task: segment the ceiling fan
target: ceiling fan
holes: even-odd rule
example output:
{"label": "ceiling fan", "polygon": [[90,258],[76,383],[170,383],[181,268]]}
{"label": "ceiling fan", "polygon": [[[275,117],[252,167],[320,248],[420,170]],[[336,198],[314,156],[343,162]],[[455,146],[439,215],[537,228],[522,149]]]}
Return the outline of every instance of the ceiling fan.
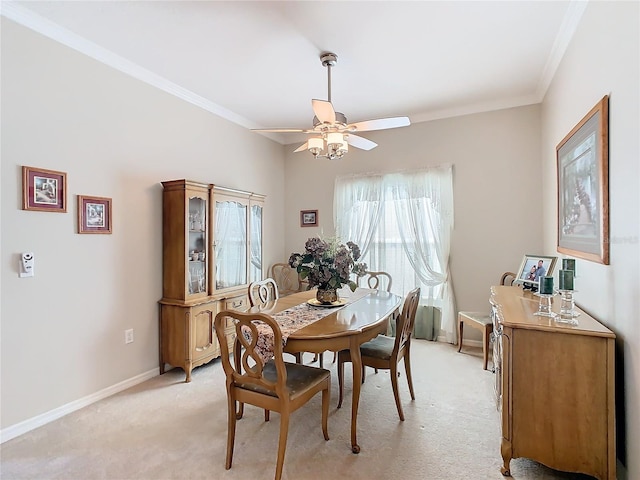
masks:
{"label": "ceiling fan", "polygon": [[348,151],[349,145],[364,150],[370,150],[376,147],[376,143],[354,133],[402,127],[410,125],[409,117],[393,117],[369,120],[348,124],[345,114],[335,111],[331,102],[331,68],[337,64],[337,54],[329,52],[325,52],[320,55],[321,64],[327,68],[328,76],[328,100],[312,99],[312,107],[315,114],[313,121],[313,127],[309,129],[281,128],[265,129],[253,129],[254,131],[280,133],[303,133],[311,135],[307,142],[298,147],[295,152],[307,150],[316,158],[320,157],[332,160],[339,159]]}

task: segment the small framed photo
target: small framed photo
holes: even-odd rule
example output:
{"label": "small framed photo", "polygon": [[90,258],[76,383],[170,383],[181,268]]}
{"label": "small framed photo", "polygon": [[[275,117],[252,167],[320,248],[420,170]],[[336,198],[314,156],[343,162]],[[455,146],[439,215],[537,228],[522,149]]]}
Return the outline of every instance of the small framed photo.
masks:
{"label": "small framed photo", "polygon": [[78,234],[112,234],[112,198],[78,195]]}
{"label": "small framed photo", "polygon": [[66,199],[67,195],[67,173],[25,166],[22,167],[23,185],[23,210],[59,212],[63,213],[67,211]]}
{"label": "small framed photo", "polygon": [[318,226],[318,210],[300,210],[300,223],[301,227],[313,227]]}
{"label": "small framed photo", "polygon": [[513,283],[523,285],[530,288],[532,287],[537,288],[540,277],[552,275],[557,259],[555,256],[547,256],[531,254],[526,254],[523,259],[516,278]]}

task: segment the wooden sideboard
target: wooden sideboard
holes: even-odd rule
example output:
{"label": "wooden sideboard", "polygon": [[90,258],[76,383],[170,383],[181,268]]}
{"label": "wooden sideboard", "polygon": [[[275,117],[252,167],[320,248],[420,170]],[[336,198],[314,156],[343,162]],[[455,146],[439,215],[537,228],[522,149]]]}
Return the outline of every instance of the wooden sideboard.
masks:
{"label": "wooden sideboard", "polygon": [[[493,286],[490,291],[496,336],[497,368],[496,391],[501,409],[501,452],[503,460],[502,474],[510,477],[510,462],[512,458],[527,457],[556,470],[588,474],[602,480],[616,480],[616,470],[614,380],[614,362],[615,334],[579,308],[578,325],[574,326],[557,322],[553,318],[533,315],[538,309],[538,297],[515,286]],[[553,311],[559,312],[559,297],[555,297]]]}

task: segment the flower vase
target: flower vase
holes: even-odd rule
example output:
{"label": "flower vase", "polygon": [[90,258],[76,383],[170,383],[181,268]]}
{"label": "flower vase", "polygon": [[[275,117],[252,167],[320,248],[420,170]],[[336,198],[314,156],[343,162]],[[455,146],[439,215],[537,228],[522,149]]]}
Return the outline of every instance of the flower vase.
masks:
{"label": "flower vase", "polygon": [[320,304],[330,304],[337,301],[338,299],[337,289],[333,288],[322,288],[318,287],[316,294],[316,298]]}

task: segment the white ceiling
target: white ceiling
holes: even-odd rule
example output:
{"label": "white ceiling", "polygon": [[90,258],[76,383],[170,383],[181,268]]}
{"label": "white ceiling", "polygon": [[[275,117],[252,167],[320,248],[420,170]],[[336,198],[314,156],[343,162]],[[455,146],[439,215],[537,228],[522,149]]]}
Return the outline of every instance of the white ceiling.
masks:
{"label": "white ceiling", "polygon": [[[311,98],[327,99],[327,72],[319,60],[320,52],[331,51],[338,55],[338,63],[332,70],[332,103],[351,122],[390,116],[408,115],[412,123],[476,112],[539,103],[544,94],[585,7],[584,1],[532,1],[175,1],[2,1],[3,15],[248,128],[282,127],[309,128],[312,122]],[[290,137],[272,137],[284,143],[294,142]]]}

